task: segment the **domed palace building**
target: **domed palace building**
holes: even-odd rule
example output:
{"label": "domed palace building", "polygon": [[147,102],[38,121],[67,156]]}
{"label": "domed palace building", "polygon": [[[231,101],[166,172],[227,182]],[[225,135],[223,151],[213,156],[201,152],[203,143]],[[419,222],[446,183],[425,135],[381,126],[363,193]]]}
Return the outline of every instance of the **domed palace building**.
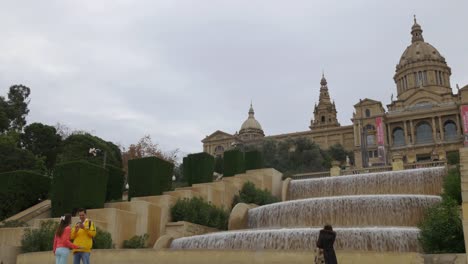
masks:
{"label": "domed palace building", "polygon": [[276,135],[266,136],[259,122],[255,119],[252,104],[248,113],[248,118],[242,125],[238,133],[230,134],[219,130],[202,139],[204,151],[216,156],[239,144],[254,144],[266,139],[282,140],[287,138],[306,137],[325,149],[337,143],[343,145],[346,150],[354,152],[355,164],[357,168],[388,164],[397,156],[407,163],[446,159],[447,153],[458,151],[464,144],[468,128],[468,84],[459,90],[457,85],[457,94],[453,94],[450,82],[451,70],[445,59],[437,49],[424,40],[422,28],[415,19],[411,31],[411,43],[403,53],[397,65],[394,77],[397,93],[385,110],[381,102],[366,98],[355,103],[351,126],[341,126],[337,119],[337,111],[334,103],[330,97],[326,79],[323,75],[320,84],[320,94],[319,101],[314,108],[314,116],[307,131]]}

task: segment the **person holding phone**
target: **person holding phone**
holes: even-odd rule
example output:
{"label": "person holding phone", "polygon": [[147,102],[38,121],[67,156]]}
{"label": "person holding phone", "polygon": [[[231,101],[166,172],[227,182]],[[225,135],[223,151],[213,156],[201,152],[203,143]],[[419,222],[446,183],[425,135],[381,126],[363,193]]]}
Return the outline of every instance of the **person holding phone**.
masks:
{"label": "person holding phone", "polygon": [[78,264],[82,261],[83,264],[90,264],[90,257],[91,249],[93,245],[93,239],[96,234],[96,229],[93,221],[87,218],[86,209],[82,208],[78,209],[80,221],[72,228],[70,237],[73,239],[75,244],[81,247],[81,248],[73,250],[73,264]]}

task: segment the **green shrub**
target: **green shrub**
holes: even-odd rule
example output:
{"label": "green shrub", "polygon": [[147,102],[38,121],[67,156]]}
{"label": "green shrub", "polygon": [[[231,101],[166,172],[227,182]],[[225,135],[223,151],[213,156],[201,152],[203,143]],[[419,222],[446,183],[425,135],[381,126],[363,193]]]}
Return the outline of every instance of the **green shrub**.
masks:
{"label": "green shrub", "polygon": [[98,227],[96,227],[96,236],[94,237],[93,248],[94,249],[109,249],[113,248],[112,238],[110,233],[101,229]]}
{"label": "green shrub", "polygon": [[442,202],[430,208],[426,212],[425,217],[419,226],[421,230],[419,239],[425,253],[435,254],[438,253],[464,253],[465,249],[462,222],[459,207],[455,201],[451,199],[444,199]]}
{"label": "green shrub", "polygon": [[251,150],[253,151],[249,151],[245,152],[245,169],[247,170],[260,169],[264,167],[263,161],[263,157],[261,152],[257,150]]}
{"label": "green shrub", "polygon": [[57,217],[66,213],[70,213],[79,208],[85,208],[89,209],[96,208],[103,208],[106,196],[107,182],[108,174],[107,170],[101,167],[85,161],[74,161],[66,163],[58,164],[55,169],[51,192],[52,212],[53,217]]}
{"label": "green shrub", "polygon": [[143,248],[148,248],[147,241],[149,237],[148,233],[143,235],[139,236],[136,235],[131,238],[128,240],[124,240],[123,243],[123,248],[130,248],[134,249]]}
{"label": "green shrub", "polygon": [[9,221],[4,221],[0,223],[0,228],[7,228],[24,227],[28,227],[29,225],[25,222],[17,220],[13,220]]}
{"label": "green shrub", "polygon": [[234,150],[229,150],[224,152],[224,156],[223,163],[224,172],[223,176],[226,177],[233,176],[237,174],[244,173],[245,171],[245,166],[244,153],[237,149],[232,149]]}
{"label": "green shrub", "polygon": [[41,226],[37,229],[26,229],[24,233],[23,237],[21,241],[21,251],[24,253],[31,252],[46,251],[50,251],[53,249],[53,245],[54,235],[56,230],[58,226],[57,222],[50,220],[49,221],[41,222]]}
{"label": "green shrub", "polygon": [[232,206],[233,207],[238,203],[248,203],[246,204],[253,203],[259,205],[264,205],[279,202],[280,200],[276,197],[272,195],[269,191],[256,188],[252,182],[246,182],[243,186],[239,193],[240,194],[235,195],[233,199]]}
{"label": "green shrub", "polygon": [[202,152],[200,153],[190,154],[183,159],[183,169],[184,177],[187,181],[190,186],[194,184],[211,182],[213,181],[214,163],[214,157],[206,152]]}
{"label": "green shrub", "polygon": [[443,197],[455,200],[460,206],[462,202],[461,187],[461,178],[459,168],[449,169],[448,175],[444,178],[443,186],[444,192]]}
{"label": "green shrub", "polygon": [[186,198],[178,200],[175,205],[171,209],[172,221],[185,221],[197,224],[216,228],[222,230],[226,230],[228,225],[229,213],[223,209],[217,207],[203,200],[202,198],[195,197],[191,199]]}
{"label": "green shrub", "polygon": [[0,173],[0,218],[1,220],[20,212],[36,204],[42,200],[48,197],[50,186],[50,178],[28,171],[13,171],[11,172]]}
{"label": "green shrub", "polygon": [[455,152],[451,152],[447,153],[447,160],[448,164],[452,165],[459,164],[460,162],[460,160],[459,151],[453,151]]}
{"label": "green shrub", "polygon": [[111,165],[107,165],[106,168],[108,171],[107,191],[106,196],[106,201],[108,201],[122,199],[122,192],[123,194],[125,172],[119,168]]}
{"label": "green shrub", "polygon": [[174,164],[172,163],[156,157],[145,157],[147,158],[134,159],[128,161],[128,181],[129,187],[128,196],[129,200],[133,197],[160,195],[165,191],[170,191],[171,186]]}

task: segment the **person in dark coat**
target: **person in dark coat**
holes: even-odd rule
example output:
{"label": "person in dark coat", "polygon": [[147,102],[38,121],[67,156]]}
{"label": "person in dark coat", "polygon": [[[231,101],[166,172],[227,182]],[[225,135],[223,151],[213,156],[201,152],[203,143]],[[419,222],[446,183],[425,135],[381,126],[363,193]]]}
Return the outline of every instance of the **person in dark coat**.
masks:
{"label": "person in dark coat", "polygon": [[320,229],[319,237],[317,241],[317,247],[323,250],[324,260],[325,258],[325,264],[337,264],[337,260],[335,252],[333,245],[335,241],[336,237],[336,233],[333,230],[331,225],[325,225],[323,229],[321,231]]}

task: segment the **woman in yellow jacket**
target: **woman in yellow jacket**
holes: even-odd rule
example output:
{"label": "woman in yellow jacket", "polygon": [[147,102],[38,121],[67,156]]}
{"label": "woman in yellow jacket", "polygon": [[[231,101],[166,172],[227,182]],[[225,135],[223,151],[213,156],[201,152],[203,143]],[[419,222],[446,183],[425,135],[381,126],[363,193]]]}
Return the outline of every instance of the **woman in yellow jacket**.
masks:
{"label": "woman in yellow jacket", "polygon": [[93,245],[93,238],[96,234],[96,230],[95,226],[93,222],[87,218],[86,213],[86,209],[80,208],[78,212],[80,220],[71,230],[70,239],[72,239],[74,244],[80,247],[79,249],[73,249],[73,264],[80,264],[81,259],[84,264],[90,264],[90,255],[91,249]]}

